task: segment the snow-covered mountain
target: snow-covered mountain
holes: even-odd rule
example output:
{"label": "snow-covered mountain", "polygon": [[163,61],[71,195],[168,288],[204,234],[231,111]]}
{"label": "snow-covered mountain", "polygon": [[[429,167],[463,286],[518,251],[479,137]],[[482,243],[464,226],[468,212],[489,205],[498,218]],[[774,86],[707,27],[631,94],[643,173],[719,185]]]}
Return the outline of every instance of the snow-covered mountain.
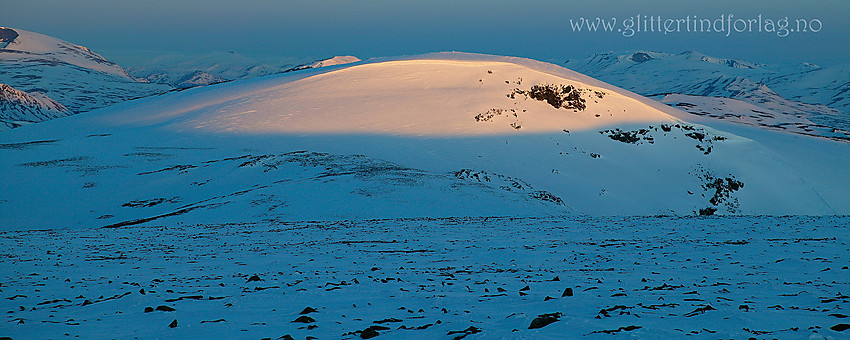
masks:
{"label": "snow-covered mountain", "polygon": [[174,86],[178,88],[186,88],[213,84],[222,82],[226,80],[218,76],[202,71],[195,71],[179,79],[175,82]]}
{"label": "snow-covered mountain", "polygon": [[107,106],[127,100],[164,92],[173,88],[169,86],[137,81],[122,68],[85,47],[41,34],[23,30],[3,27],[0,31],[0,40],[4,40],[0,48],[0,83],[7,84],[16,89],[30,94],[39,93],[53,99],[68,110],[50,111],[60,113],[53,116],[47,111],[35,116],[14,116],[15,111],[3,111],[4,117],[12,115],[11,119],[32,122],[36,119],[44,120],[66,115],[65,111],[72,113],[80,113]]}
{"label": "snow-covered mountain", "polygon": [[340,65],[362,61],[358,58],[353,56],[333,56],[335,57],[324,59],[318,60],[308,63],[299,65],[288,69],[283,72],[288,72],[321,67]]}
{"label": "snow-covered mountain", "polygon": [[440,53],[403,58],[379,59],[194,88],[119,104],[105,109],[17,129],[0,135],[0,171],[15,180],[3,181],[0,199],[4,228],[68,226],[127,226],[177,218],[186,223],[261,220],[335,220],[356,218],[580,214],[849,214],[850,144],[693,115],[558,66],[519,58],[456,53]]}
{"label": "snow-covered mountain", "polygon": [[93,70],[130,80],[133,80],[120,66],[107,60],[98,54],[85,47],[73,44],[56,38],[33,32],[17,29],[3,27],[2,30],[7,31],[6,35],[15,37],[8,42],[0,56],[0,61],[7,63],[33,63],[37,62],[73,65],[83,69]]}
{"label": "snow-covered mountain", "polygon": [[0,130],[19,127],[23,125],[47,120],[59,117],[67,116],[72,114],[66,107],[45,95],[38,92],[28,93],[17,90],[6,84],[0,84],[0,122],[4,125],[0,126]]}
{"label": "snow-covered mountain", "polygon": [[[644,51],[597,53],[585,59],[569,60],[565,63],[566,67],[646,96],[661,96],[672,93],[710,97],[720,97],[740,100],[757,106],[763,109],[798,118],[806,118],[819,125],[850,131],[850,106],[846,99],[846,92],[850,83],[850,71],[845,64],[826,68],[806,63],[789,65],[766,65],[741,60],[717,58],[690,51],[677,54],[673,54]],[[704,112],[717,108],[704,108]]]}
{"label": "snow-covered mountain", "polygon": [[223,53],[219,52],[200,55],[168,55],[154,57],[140,65],[128,68],[130,74],[153,83],[167,84],[179,88],[184,88],[212,84],[225,81],[254,78],[274,74],[319,67],[331,66],[360,61],[357,57],[349,56],[339,56],[307,62],[301,59],[280,59],[254,58],[231,52]]}
{"label": "snow-covered mountain", "polygon": [[118,59],[125,65],[128,72],[135,77],[145,79],[153,83],[168,84],[177,84],[181,78],[199,71],[227,80],[254,78],[282,72],[307,61],[303,59],[279,58],[248,56],[231,51],[202,53],[196,54],[178,53],[163,51],[140,51],[129,55],[119,55]]}

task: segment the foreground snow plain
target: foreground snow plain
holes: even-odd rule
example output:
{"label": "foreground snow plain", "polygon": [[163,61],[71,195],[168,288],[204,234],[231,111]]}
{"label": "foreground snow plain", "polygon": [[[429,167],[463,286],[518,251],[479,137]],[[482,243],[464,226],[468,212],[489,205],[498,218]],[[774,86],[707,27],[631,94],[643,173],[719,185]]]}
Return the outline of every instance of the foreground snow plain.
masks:
{"label": "foreground snow plain", "polygon": [[353,339],[362,337],[432,339],[456,339],[468,334],[468,339],[659,338],[850,338],[850,334],[829,329],[846,322],[850,287],[848,217],[523,217],[404,219],[190,225],[175,224],[106,228],[14,231],[0,232],[0,260],[2,289],[0,335],[17,339],[56,338],[287,338]]}

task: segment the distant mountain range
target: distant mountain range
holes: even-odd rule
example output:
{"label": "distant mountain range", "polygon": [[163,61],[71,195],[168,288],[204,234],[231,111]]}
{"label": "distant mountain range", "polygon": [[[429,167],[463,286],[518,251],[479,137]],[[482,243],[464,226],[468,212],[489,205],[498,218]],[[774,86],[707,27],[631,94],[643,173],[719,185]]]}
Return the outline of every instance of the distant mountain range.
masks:
{"label": "distant mountain range", "polygon": [[338,56],[306,62],[286,62],[259,60],[233,53],[224,53],[216,52],[197,56],[168,56],[157,58],[150,64],[128,68],[128,72],[135,77],[141,78],[153,83],[167,84],[179,88],[185,88],[218,83],[227,81],[252,78],[279,73],[289,72],[312,68],[336,65],[360,61],[357,57],[349,56]]}
{"label": "distant mountain range", "polygon": [[[836,128],[845,131],[850,130],[850,65],[840,65],[824,67],[806,63],[786,65],[769,65],[734,59],[717,58],[691,51],[675,54],[646,51],[597,53],[585,59],[567,60],[564,65],[569,68],[623,88],[670,103],[680,104],[678,100],[663,99],[665,95],[674,94],[735,99],[754,105],[773,114],[787,115],[809,120],[820,129]],[[724,111],[721,107],[702,107],[688,111],[703,112]],[[719,102],[713,101],[696,100],[700,105]],[[697,103],[686,103],[694,107]]]}
{"label": "distant mountain range", "polygon": [[0,27],[0,85],[4,85],[0,90],[0,131],[46,120],[90,111],[129,100],[167,92],[172,90],[213,84],[231,80],[251,78],[277,73],[341,64],[360,60],[351,56],[336,57],[304,63],[281,64],[277,65],[260,63],[231,53],[215,54],[203,60],[185,59],[169,60],[144,67],[130,68],[129,72],[120,66],[85,47],[41,34],[15,28]]}

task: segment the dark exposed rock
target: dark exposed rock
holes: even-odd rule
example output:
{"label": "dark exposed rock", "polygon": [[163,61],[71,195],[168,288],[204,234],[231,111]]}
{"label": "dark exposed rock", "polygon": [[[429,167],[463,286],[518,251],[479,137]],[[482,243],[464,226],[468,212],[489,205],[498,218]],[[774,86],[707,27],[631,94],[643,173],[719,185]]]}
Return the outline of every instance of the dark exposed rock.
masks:
{"label": "dark exposed rock", "polygon": [[259,276],[255,274],[256,275],[252,275],[246,282],[247,283],[249,282],[262,281],[262,280]]}
{"label": "dark exposed rock", "polygon": [[699,209],[698,214],[701,216],[712,216],[717,210],[717,208],[711,207],[707,207],[705,208]]}
{"label": "dark exposed rock", "polygon": [[226,322],[226,319],[218,319],[214,320],[205,320],[201,321],[201,324],[206,323],[211,323]]}
{"label": "dark exposed rock", "polygon": [[641,326],[629,325],[631,326],[619,327],[618,329],[612,330],[603,330],[591,332],[591,334],[603,333],[608,334],[612,334],[617,333],[623,331],[630,331],[642,328]]}
{"label": "dark exposed rock", "polygon": [[364,330],[360,333],[360,337],[364,339],[368,339],[376,337],[376,336],[380,335],[378,332],[370,327]]}
{"label": "dark exposed rock", "polygon": [[533,85],[530,90],[526,91],[516,89],[508,96],[513,98],[517,94],[525,95],[533,99],[546,102],[550,105],[557,109],[561,108],[581,111],[586,108],[585,99],[580,97],[582,91],[571,85],[563,85],[543,84],[541,85]]}
{"label": "dark exposed rock", "polygon": [[843,324],[838,324],[831,327],[830,328],[831,330],[839,332],[842,332],[848,329],[850,329],[850,324],[846,324],[842,323]]}
{"label": "dark exposed rock", "polygon": [[10,28],[2,27],[0,27],[0,48],[6,47],[7,45],[16,39],[19,35],[16,31]]}
{"label": "dark exposed rock", "polygon": [[167,326],[171,328],[176,328],[178,324],[177,320],[175,319]]}
{"label": "dark exposed rock", "polygon": [[531,198],[549,202],[551,202],[557,205],[565,205],[562,199],[546,191],[535,191],[528,194]]}
{"label": "dark exposed rock", "polygon": [[539,315],[534,319],[532,321],[528,329],[536,329],[544,327],[559,320],[563,313],[558,312],[556,313],[550,313]]}
{"label": "dark exposed rock", "polygon": [[308,306],[309,307],[305,307],[299,314],[301,315],[305,315],[311,313],[318,312],[317,310],[313,308]]}
{"label": "dark exposed rock", "polygon": [[638,52],[633,54],[630,58],[633,61],[639,63],[645,62],[651,60],[655,59],[648,54],[643,52]]}
{"label": "dark exposed rock", "polygon": [[608,136],[610,139],[624,143],[634,144],[638,144],[642,141],[646,141],[650,143],[654,143],[654,138],[650,135],[647,134],[651,131],[648,129],[641,129],[626,131],[616,128],[618,129],[601,130],[600,133]]}
{"label": "dark exposed rock", "polygon": [[156,311],[162,311],[169,312],[177,310],[173,308],[168,306],[161,305],[155,308]]}
{"label": "dark exposed rock", "polygon": [[300,316],[292,322],[305,323],[311,323],[315,322],[315,319],[305,315],[301,315],[303,316]]}
{"label": "dark exposed rock", "polygon": [[566,288],[562,294],[562,298],[563,297],[573,296],[573,289],[571,288]]}
{"label": "dark exposed rock", "polygon": [[696,315],[705,313],[707,311],[716,310],[715,308],[710,305],[706,305],[706,306],[696,308],[695,310],[686,314],[683,315],[686,317],[691,317]]}
{"label": "dark exposed rock", "polygon": [[373,325],[361,331],[357,331],[347,334],[358,334],[359,332],[360,337],[364,339],[368,339],[376,337],[381,334],[377,331],[389,330],[390,328],[383,326],[381,326]]}
{"label": "dark exposed rock", "polygon": [[449,335],[459,334],[452,339],[456,340],[459,340],[464,338],[469,335],[479,333],[482,331],[478,328],[473,326],[471,326],[466,329],[461,331],[450,331],[446,334]]}

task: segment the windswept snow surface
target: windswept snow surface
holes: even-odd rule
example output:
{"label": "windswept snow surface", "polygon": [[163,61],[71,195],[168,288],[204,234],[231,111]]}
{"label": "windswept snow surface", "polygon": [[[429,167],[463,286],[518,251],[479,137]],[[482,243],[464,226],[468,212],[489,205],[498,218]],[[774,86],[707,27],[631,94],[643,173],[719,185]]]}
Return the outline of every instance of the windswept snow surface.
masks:
{"label": "windswept snow surface", "polygon": [[622,339],[723,338],[848,339],[847,318],[850,258],[847,217],[614,217],[606,218],[470,218],[362,220],[330,222],[273,222],[201,225],[170,224],[103,229],[72,229],[0,232],[0,258],[2,290],[0,334],[17,339],[54,338],[209,338],[334,339],[459,339],[535,339],[611,338]]}

